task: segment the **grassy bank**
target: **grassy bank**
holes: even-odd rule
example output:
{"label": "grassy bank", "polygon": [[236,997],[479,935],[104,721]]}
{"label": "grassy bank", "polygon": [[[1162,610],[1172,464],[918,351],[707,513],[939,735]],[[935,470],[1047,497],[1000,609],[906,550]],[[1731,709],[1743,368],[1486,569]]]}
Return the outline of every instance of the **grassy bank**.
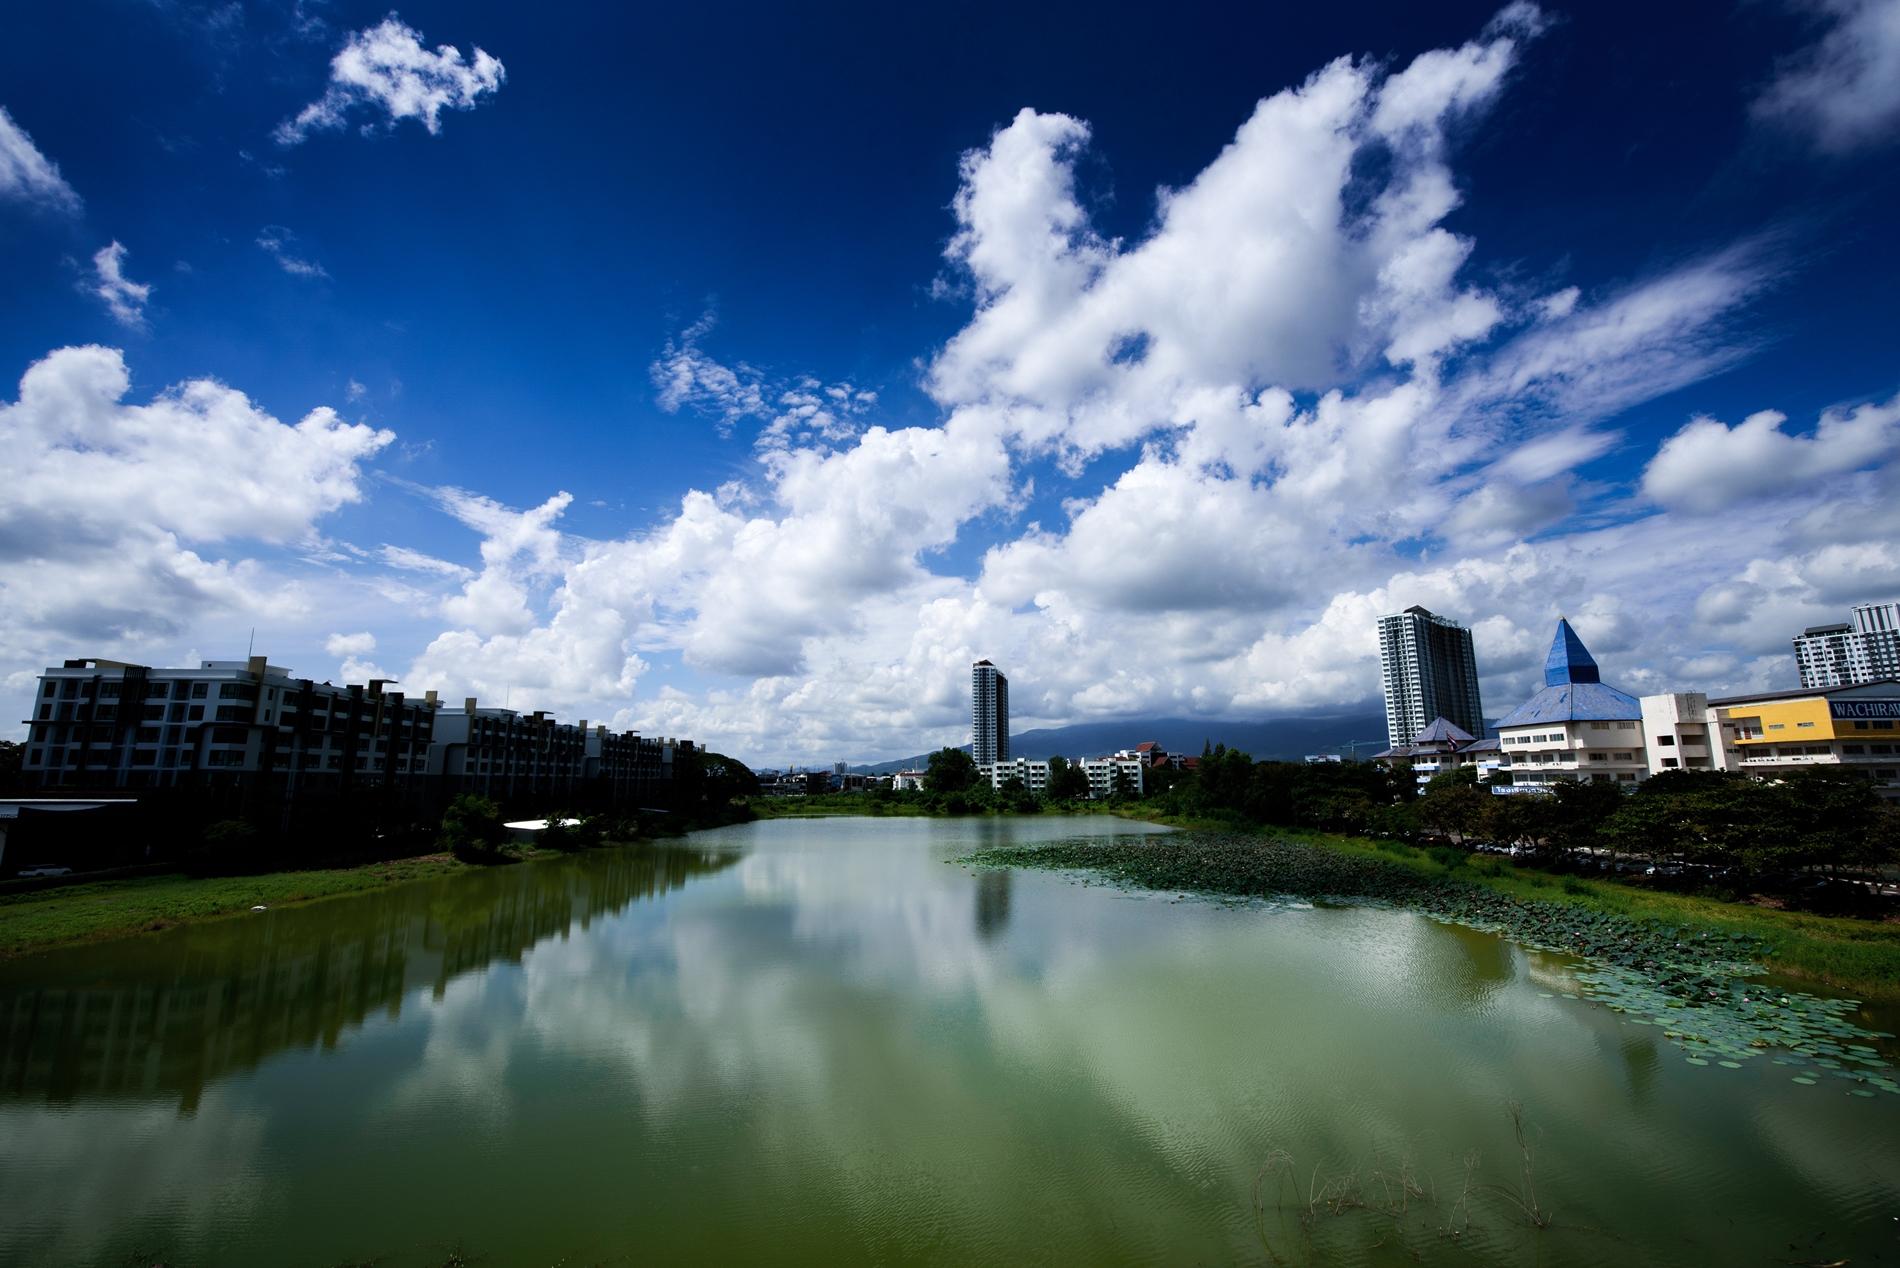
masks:
{"label": "grassy bank", "polygon": [[[1645,967],[1669,964],[1679,993],[1734,988],[1719,968],[1685,964],[1684,947],[1719,949],[1723,954],[1702,959],[1755,959],[1774,973],[1884,1002],[1900,1002],[1900,926],[1772,909],[1517,868],[1493,857],[1449,864],[1432,854],[1399,843],[1277,829],[1270,833],[1219,831],[1157,841],[1104,842],[987,851],[977,860],[1012,865],[1086,868],[1143,887],[1242,895],[1292,894],[1307,897],[1388,901],[1501,931],[1534,944]],[[1175,820],[1174,826],[1205,829],[1214,825]],[[1138,813],[1130,817],[1166,822],[1166,817]]]}
{"label": "grassy bank", "polygon": [[1767,946],[1762,960],[1772,973],[1888,1002],[1900,1002],[1900,924],[1781,910],[1706,896],[1648,889],[1614,881],[1555,875],[1488,857],[1450,869],[1432,855],[1413,847],[1349,837],[1301,833],[1284,835],[1341,852],[1391,860],[1425,875],[1468,881],[1520,900],[1564,904],[1670,926],[1688,926],[1759,940]]}
{"label": "grassy bank", "polygon": [[466,870],[471,867],[444,853],[354,867],[230,877],[153,876],[80,884],[0,897],[0,959],[76,943],[104,940],[247,912],[255,905],[280,906],[369,891]]}

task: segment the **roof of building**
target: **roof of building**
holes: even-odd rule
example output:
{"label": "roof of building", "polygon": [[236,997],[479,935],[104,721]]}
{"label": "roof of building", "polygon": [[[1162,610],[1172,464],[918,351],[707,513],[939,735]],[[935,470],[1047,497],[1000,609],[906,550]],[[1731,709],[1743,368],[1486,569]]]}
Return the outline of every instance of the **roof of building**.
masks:
{"label": "roof of building", "polygon": [[1599,667],[1566,618],[1560,617],[1552,644],[1545,663],[1545,686],[1601,682]]}
{"label": "roof of building", "polygon": [[1545,666],[1545,688],[1496,723],[1498,730],[1522,726],[1574,721],[1641,720],[1641,707],[1636,697],[1601,682],[1597,664],[1566,619],[1560,619]]}
{"label": "roof of building", "polygon": [[1158,748],[1158,742],[1154,741],[1145,741],[1137,744],[1135,751],[1144,753],[1152,751]]}
{"label": "roof of building", "polygon": [[1866,683],[1750,693],[1708,701],[1711,707],[1728,707],[1743,704],[1807,698],[1844,696],[1877,688],[1900,688],[1900,679],[1884,679]]}
{"label": "roof of building", "polygon": [[1803,632],[1803,637],[1826,634],[1851,632],[1852,628],[1848,623],[1834,623],[1807,627]]}
{"label": "roof of building", "polygon": [[1460,749],[1460,753],[1469,753],[1501,750],[1501,741],[1495,737],[1478,739]]}
{"label": "roof of building", "polygon": [[1475,737],[1470,733],[1457,726],[1442,716],[1434,720],[1414,736],[1413,745],[1419,745],[1429,743],[1450,743],[1461,745],[1471,742]]}

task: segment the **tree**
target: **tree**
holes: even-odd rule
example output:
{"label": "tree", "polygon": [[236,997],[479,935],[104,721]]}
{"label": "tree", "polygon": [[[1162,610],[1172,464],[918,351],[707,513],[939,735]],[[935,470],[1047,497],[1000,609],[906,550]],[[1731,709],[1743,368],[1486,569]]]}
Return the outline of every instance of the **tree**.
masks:
{"label": "tree", "polygon": [[1458,766],[1440,772],[1431,778],[1418,804],[1418,812],[1422,821],[1431,827],[1465,837],[1479,828],[1493,794],[1478,787],[1475,767]]}
{"label": "tree", "polygon": [[1064,801],[1085,797],[1089,794],[1089,785],[1086,773],[1078,766],[1072,764],[1060,756],[1052,756],[1049,760],[1050,773],[1048,794],[1051,800]]}
{"label": "tree", "polygon": [[460,856],[496,854],[506,841],[507,831],[503,825],[497,805],[490,799],[472,794],[464,794],[455,798],[445,810],[437,839],[438,848],[450,850]]}
{"label": "tree", "polygon": [[932,793],[950,793],[967,791],[977,782],[978,772],[970,754],[958,748],[945,747],[929,755],[926,766],[926,786]]}

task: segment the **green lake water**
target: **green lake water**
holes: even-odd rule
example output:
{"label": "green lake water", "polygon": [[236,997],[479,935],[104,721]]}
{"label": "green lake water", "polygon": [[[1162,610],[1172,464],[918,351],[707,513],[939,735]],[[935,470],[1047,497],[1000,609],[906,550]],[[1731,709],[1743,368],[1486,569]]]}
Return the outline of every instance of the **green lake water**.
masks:
{"label": "green lake water", "polygon": [[[0,1264],[436,1265],[458,1250],[477,1264],[1656,1264],[1900,1263],[1900,1097],[1855,1098],[1844,1083],[1797,1084],[1770,1059],[1694,1068],[1659,1032],[1578,997],[1566,961],[1403,911],[1203,900],[1124,891],[1049,872],[972,870],[949,862],[987,846],[1154,829],[1118,820],[783,819],[699,834],[677,845],[511,867],[0,964]],[[1520,1105],[1530,1174],[1512,1128],[1511,1103]]]}

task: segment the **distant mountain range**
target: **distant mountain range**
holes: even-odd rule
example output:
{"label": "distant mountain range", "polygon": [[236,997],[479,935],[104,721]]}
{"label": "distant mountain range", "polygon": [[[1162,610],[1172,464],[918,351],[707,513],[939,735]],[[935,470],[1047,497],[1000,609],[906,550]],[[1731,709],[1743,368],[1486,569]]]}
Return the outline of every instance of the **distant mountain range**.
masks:
{"label": "distant mountain range", "polygon": [[[1361,758],[1385,746],[1386,724],[1383,712],[1360,712],[1332,715],[1304,716],[1245,721],[1173,718],[1084,723],[1011,735],[1011,756],[1043,759],[1058,754],[1068,757],[1098,757],[1151,739],[1168,751],[1199,756],[1205,744],[1223,744],[1261,759],[1294,760],[1359,740]],[[855,773],[884,774],[906,769],[922,769],[928,756],[919,755],[851,768]]]}

